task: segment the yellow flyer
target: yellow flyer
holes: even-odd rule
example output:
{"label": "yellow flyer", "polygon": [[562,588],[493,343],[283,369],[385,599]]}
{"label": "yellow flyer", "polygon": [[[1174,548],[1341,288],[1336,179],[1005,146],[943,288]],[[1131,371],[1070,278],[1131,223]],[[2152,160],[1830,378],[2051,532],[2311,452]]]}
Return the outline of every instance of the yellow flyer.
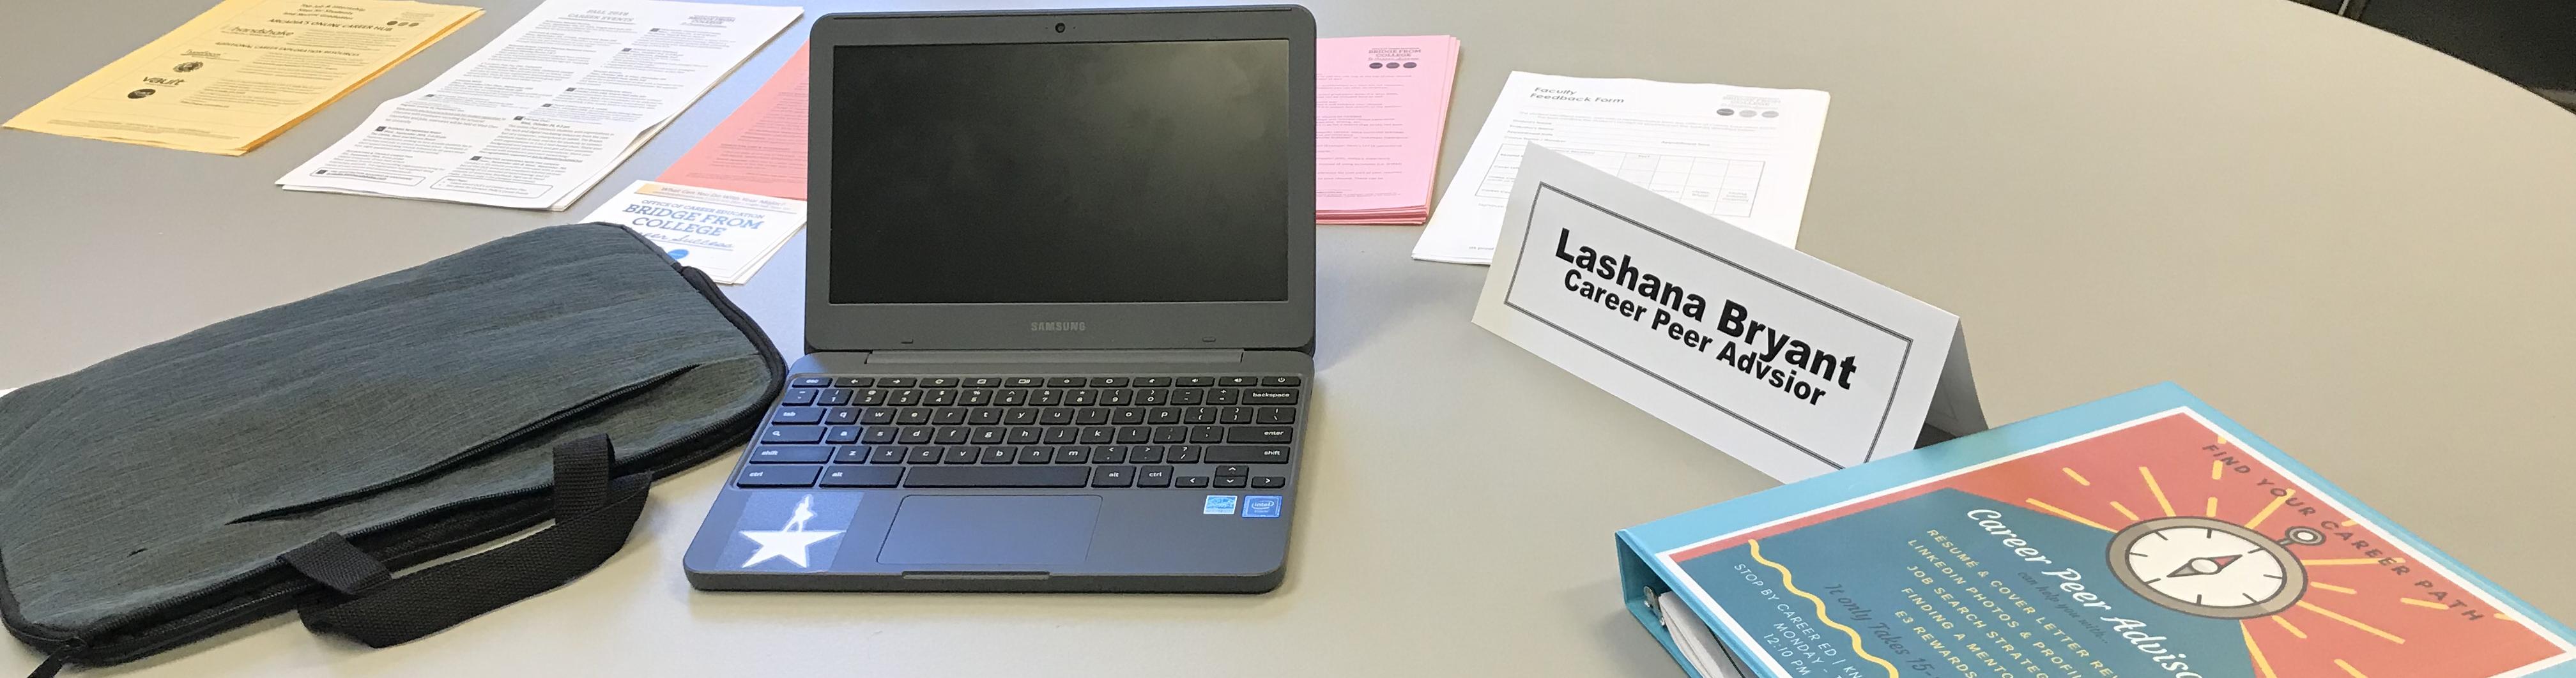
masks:
{"label": "yellow flyer", "polygon": [[482,9],[396,0],[225,0],[174,30],[54,94],[5,123],[8,128],[228,155],[244,154],[480,15]]}

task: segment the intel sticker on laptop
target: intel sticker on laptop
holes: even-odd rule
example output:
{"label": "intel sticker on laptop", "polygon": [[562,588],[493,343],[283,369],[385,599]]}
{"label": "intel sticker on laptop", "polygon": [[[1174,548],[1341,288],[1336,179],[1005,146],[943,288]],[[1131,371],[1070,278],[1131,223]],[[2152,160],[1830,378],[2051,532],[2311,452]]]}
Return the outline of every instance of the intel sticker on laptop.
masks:
{"label": "intel sticker on laptop", "polygon": [[1205,497],[1202,511],[1204,515],[1233,515],[1237,510],[1238,497],[1233,495],[1211,495]]}
{"label": "intel sticker on laptop", "polygon": [[1247,518],[1279,518],[1284,501],[1282,496],[1268,495],[1246,496],[1243,502],[1241,516]]}
{"label": "intel sticker on laptop", "polygon": [[849,492],[796,493],[788,492],[762,492],[749,494],[737,524],[736,537],[730,541],[718,562],[742,571],[783,572],[814,572],[828,569],[842,541],[838,539],[852,522],[863,493]]}

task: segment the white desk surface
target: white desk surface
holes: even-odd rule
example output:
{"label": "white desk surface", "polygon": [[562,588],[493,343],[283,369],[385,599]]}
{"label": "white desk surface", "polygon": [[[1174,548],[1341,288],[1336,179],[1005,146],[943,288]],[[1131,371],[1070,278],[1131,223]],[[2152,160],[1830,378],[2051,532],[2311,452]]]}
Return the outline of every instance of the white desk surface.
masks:
{"label": "white desk surface", "polygon": [[[1443,172],[1452,171],[1509,70],[1824,89],[1834,94],[1801,249],[1963,315],[1989,417],[2006,422],[2161,380],[2178,381],[2509,589],[2559,616],[2576,615],[2576,588],[2554,518],[2576,515],[2565,409],[2576,403],[2575,304],[2576,117],[2497,78],[2399,39],[2281,0],[2179,0],[2149,3],[1662,0],[1313,0],[1323,36],[1451,33],[1464,43]],[[1770,480],[1466,322],[1484,268],[1409,261],[1414,227],[1325,227],[1321,235],[1319,386],[1288,581],[1265,596],[704,594],[689,590],[676,563],[730,464],[711,463],[662,483],[632,545],[595,575],[415,644],[375,652],[310,635],[284,616],[134,665],[76,675],[1483,676],[1680,676],[1617,602],[1613,530],[1774,485]],[[451,0],[487,5],[488,15],[246,157],[231,158],[13,131],[0,132],[0,387],[34,382],[213,321],[316,293],[504,235],[579,217],[611,190],[559,214],[278,190],[270,182],[345,133],[378,102],[417,87],[510,25],[535,0]],[[187,19],[208,0],[132,0],[118,3],[19,2],[0,32],[0,113],[13,113]],[[802,40],[800,23],[601,184],[611,189],[658,173],[782,63]],[[801,243],[735,293],[779,339],[797,338]],[[814,3],[808,12],[952,6],[916,1]],[[0,642],[0,676],[25,673],[38,657]]]}

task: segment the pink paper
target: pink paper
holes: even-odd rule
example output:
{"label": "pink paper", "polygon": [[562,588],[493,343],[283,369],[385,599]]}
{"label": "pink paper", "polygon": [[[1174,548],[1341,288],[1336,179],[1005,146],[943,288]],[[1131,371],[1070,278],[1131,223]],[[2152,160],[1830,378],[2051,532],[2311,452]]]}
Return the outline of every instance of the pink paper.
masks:
{"label": "pink paper", "polygon": [[808,46],[801,49],[739,107],[665,171],[656,181],[800,200],[807,199]]}
{"label": "pink paper", "polygon": [[1324,223],[1422,223],[1427,217],[1455,69],[1458,43],[1454,36],[1426,36],[1332,38],[1317,40],[1317,221]]}

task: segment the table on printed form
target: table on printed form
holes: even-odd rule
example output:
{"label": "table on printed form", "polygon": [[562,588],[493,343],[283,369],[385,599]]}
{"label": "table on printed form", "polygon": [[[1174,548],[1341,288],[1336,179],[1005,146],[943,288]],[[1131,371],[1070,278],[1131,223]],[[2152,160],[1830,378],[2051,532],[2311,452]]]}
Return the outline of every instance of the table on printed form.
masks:
{"label": "table on printed form", "polygon": [[[1465,45],[1443,168],[1452,172],[1508,70],[1823,89],[1834,97],[1800,243],[1802,249],[1963,316],[1990,419],[2007,422],[2168,378],[2182,383],[2502,585],[2562,618],[2576,616],[2575,554],[2549,518],[2576,515],[2562,410],[2576,399],[2576,356],[2558,347],[2576,326],[2576,235],[2563,197],[2576,182],[2576,117],[2498,79],[2414,44],[2287,2],[2204,0],[2144,3],[1447,0],[1312,0],[1323,36],[1454,33]],[[661,484],[632,544],[595,575],[441,634],[380,652],[310,635],[283,616],[142,663],[78,675],[1337,676],[1677,676],[1680,672],[1620,606],[1611,546],[1613,530],[1774,485],[1773,481],[1467,323],[1484,268],[1408,260],[1416,228],[1354,226],[1321,233],[1319,384],[1300,519],[1285,587],[1263,596],[703,594],[687,587],[677,561],[731,464],[711,463]],[[275,305],[588,211],[613,191],[596,190],[563,214],[277,190],[271,181],[350,130],[376,103],[419,86],[515,21],[535,0],[455,0],[487,5],[490,14],[254,152],[233,158],[10,131],[0,134],[0,226],[12,256],[0,285],[0,387],[30,383],[220,319]],[[136,0],[121,3],[23,2],[0,28],[0,108],[18,110],[205,8],[204,0]],[[610,189],[657,174],[797,49],[802,22],[602,183]],[[802,244],[792,244],[749,285],[731,290],[783,345],[797,345]],[[849,0],[808,11],[925,9],[963,3]],[[12,642],[0,648],[0,675],[23,675],[38,657]]]}

